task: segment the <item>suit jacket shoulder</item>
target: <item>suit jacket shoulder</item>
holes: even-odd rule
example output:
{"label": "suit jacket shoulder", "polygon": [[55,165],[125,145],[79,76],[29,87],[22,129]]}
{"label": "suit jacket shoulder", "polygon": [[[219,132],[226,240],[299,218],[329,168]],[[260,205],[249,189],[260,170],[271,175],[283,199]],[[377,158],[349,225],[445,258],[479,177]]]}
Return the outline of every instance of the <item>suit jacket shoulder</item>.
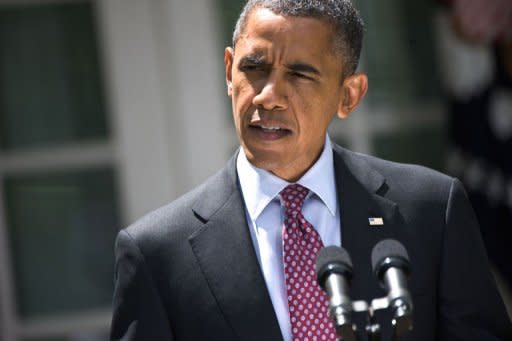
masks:
{"label": "suit jacket shoulder", "polygon": [[280,331],[254,250],[247,225],[243,203],[236,176],[235,157],[233,157],[225,168],[197,188],[171,203],[152,212],[120,232],[116,246],[116,285],[114,297],[114,310],[111,340],[281,340]]}
{"label": "suit jacket shoulder", "polygon": [[433,195],[438,194],[445,198],[448,194],[454,178],[435,170],[419,165],[400,163],[387,160],[364,154],[350,151],[334,144],[334,151],[341,157],[343,165],[340,167],[347,167],[350,173],[357,175],[360,174],[362,178],[361,182],[366,182],[365,178],[368,173],[375,177],[375,174],[379,174],[386,185],[385,188],[390,189],[396,189],[396,193],[407,193],[411,192],[417,195],[426,197]]}
{"label": "suit jacket shoulder", "polygon": [[[412,266],[412,273],[409,284],[415,306],[414,321],[414,330],[407,336],[406,340],[508,340],[511,336],[511,325],[489,269],[488,261],[477,221],[461,183],[456,179],[433,170],[420,166],[396,163],[357,153],[335,146],[335,166],[338,177],[338,196],[340,200],[342,221],[342,243],[351,255],[354,265],[354,274],[352,286],[352,298],[368,300],[385,295],[372,273],[369,256],[374,245],[382,239],[391,238],[401,241],[407,249]],[[384,225],[374,228],[368,225],[368,217],[383,217]],[[383,325],[383,334],[389,334],[389,326]],[[389,314],[384,320],[390,320]]]}
{"label": "suit jacket shoulder", "polygon": [[124,231],[132,237],[140,247],[144,249],[146,255],[156,251],[159,247],[167,248],[174,243],[186,240],[203,226],[203,223],[216,213],[237,189],[236,174],[234,167],[235,156],[228,163],[226,167],[209,178],[202,184],[168,204],[149,213],[127,227]]}

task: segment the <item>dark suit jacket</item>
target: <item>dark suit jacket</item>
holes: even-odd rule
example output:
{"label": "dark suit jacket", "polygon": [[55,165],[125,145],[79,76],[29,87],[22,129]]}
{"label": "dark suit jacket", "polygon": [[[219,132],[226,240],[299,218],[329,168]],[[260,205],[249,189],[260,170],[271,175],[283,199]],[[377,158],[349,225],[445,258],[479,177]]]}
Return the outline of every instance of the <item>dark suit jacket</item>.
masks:
{"label": "dark suit jacket", "polygon": [[[244,205],[237,178],[234,156],[225,168],[202,185],[174,202],[153,212],[119,233],[116,246],[115,288],[111,340],[282,340],[279,327],[255,253],[247,224]],[[354,267],[351,298],[368,300],[386,295],[372,274],[370,256],[373,246],[382,239],[394,238],[406,245],[413,270],[409,285],[415,306],[414,329],[405,339],[418,341],[447,340],[510,340],[510,323],[490,272],[476,221],[461,184],[457,180],[422,167],[394,163],[359,154],[334,146],[334,160],[338,198],[341,210],[341,229],[343,246],[350,253]],[[390,316],[385,312],[377,316],[383,329],[383,341],[390,340]],[[369,227],[368,217],[383,217],[385,225],[381,227]]]}

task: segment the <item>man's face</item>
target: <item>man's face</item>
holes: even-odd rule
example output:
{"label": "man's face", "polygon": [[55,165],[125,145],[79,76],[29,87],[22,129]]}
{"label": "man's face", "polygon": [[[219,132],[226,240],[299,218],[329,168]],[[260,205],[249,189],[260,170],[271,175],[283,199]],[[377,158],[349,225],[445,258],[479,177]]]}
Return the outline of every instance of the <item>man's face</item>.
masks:
{"label": "man's face", "polygon": [[239,138],[249,161],[256,166],[267,170],[288,181],[294,181],[301,177],[318,158],[323,147],[327,128],[334,115],[345,116],[341,109],[344,96],[341,59],[333,50],[333,35],[329,24],[314,18],[292,17],[277,15],[267,9],[256,8],[249,16],[245,30],[241,33],[234,51],[228,47],[225,53],[226,75],[228,86],[228,93],[232,99],[234,121]]}

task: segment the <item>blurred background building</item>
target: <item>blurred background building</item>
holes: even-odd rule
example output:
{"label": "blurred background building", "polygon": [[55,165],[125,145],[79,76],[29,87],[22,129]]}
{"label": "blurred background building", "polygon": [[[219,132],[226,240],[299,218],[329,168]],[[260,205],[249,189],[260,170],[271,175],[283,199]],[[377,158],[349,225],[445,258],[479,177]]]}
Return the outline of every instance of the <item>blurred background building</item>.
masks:
{"label": "blurred background building", "polygon": [[[223,48],[230,43],[232,27],[244,0],[0,0],[0,341],[107,341],[113,285],[113,246],[116,232],[143,214],[178,197],[224,165],[237,146],[223,74]],[[499,37],[476,42],[480,49],[509,57],[475,59],[454,78],[466,89],[478,64],[490,66],[480,88],[499,82],[500,110],[476,111],[471,118],[481,114],[482,121],[466,121],[466,111],[474,107],[472,94],[459,101],[446,75],[461,61],[450,48],[457,44],[449,39],[454,3],[445,1],[442,8],[435,0],[356,0],[368,27],[360,68],[369,74],[370,90],[361,107],[346,120],[332,123],[331,138],[350,149],[398,161],[417,163],[457,175],[467,183],[474,203],[485,208],[478,213],[489,252],[503,288],[508,287],[507,254],[502,254],[511,241],[512,181],[510,168],[512,125],[510,78],[510,40]],[[493,131],[478,132],[492,124],[496,125],[502,154],[490,153],[497,148],[472,150],[469,146],[482,144]],[[497,124],[488,123],[491,116],[500,118]],[[489,207],[499,207],[499,213],[491,212]]]}

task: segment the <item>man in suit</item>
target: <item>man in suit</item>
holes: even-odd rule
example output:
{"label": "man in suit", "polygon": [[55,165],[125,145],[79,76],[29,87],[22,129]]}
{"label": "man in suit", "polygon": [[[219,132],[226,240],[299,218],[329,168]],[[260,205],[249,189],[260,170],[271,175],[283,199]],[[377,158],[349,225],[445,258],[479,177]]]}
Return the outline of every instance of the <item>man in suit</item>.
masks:
{"label": "man in suit", "polygon": [[[357,106],[367,89],[367,75],[355,71],[360,53],[363,28],[359,15],[348,0],[249,0],[235,27],[233,47],[225,50],[227,91],[232,100],[234,121],[241,147],[224,169],[197,188],[170,204],[151,213],[119,233],[116,245],[116,279],[111,340],[335,340],[331,325],[325,323],[325,300],[311,275],[311,260],[320,245],[342,245],[351,255],[354,267],[351,294],[353,299],[369,300],[386,295],[371,271],[370,256],[373,246],[382,239],[393,238],[402,242],[408,250],[413,269],[410,284],[414,305],[414,330],[407,335],[407,340],[505,340],[510,334],[510,323],[490,273],[476,222],[462,187],[457,180],[422,167],[398,164],[351,152],[331,143],[326,131],[334,115],[344,118]],[[383,328],[383,340],[389,339],[391,328],[389,312],[376,315]],[[383,225],[371,226],[370,217],[382,218]],[[296,271],[295,260],[301,264],[301,271]],[[299,201],[297,193],[304,193]]]}

